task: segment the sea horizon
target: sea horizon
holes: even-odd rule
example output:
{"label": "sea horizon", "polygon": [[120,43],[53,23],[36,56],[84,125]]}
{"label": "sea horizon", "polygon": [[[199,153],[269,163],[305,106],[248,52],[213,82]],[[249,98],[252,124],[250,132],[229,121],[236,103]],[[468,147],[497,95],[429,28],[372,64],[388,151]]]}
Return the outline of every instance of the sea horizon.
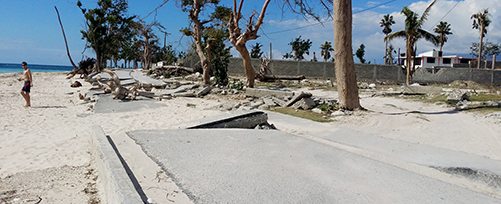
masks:
{"label": "sea horizon", "polygon": [[[72,66],[60,65],[54,65],[34,64],[28,64],[28,66],[32,72],[67,72],[72,70],[73,68]],[[23,70],[20,64],[21,63],[0,63],[0,73],[21,73]]]}

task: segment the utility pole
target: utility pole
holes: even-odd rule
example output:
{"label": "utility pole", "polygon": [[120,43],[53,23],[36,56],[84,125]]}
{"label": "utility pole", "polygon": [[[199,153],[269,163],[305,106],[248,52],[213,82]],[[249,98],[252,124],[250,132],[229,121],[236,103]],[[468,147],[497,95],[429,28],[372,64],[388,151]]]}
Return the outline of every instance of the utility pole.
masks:
{"label": "utility pole", "polygon": [[496,55],[494,54],[492,58],[493,58],[492,61],[492,69],[494,70],[496,66],[495,67],[496,61]]}
{"label": "utility pole", "polygon": [[165,51],[166,47],[166,39],[167,35],[168,35],[172,34],[165,31],[160,31],[160,32],[164,33],[164,45],[163,43],[164,46],[163,48]]}
{"label": "utility pole", "polygon": [[272,44],[270,41],[270,51],[269,49],[270,55],[270,60],[272,60],[273,59],[272,54]]}

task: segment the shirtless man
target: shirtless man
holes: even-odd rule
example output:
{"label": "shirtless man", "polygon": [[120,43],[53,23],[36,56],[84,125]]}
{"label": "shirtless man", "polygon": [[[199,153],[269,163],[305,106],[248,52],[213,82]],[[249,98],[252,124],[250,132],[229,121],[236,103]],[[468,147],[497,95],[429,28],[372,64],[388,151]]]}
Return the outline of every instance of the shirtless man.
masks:
{"label": "shirtless man", "polygon": [[31,107],[30,98],[30,90],[33,85],[32,80],[32,74],[29,68],[28,67],[26,62],[22,62],[21,64],[23,69],[24,69],[22,76],[17,80],[22,81],[24,80],[24,84],[22,90],[21,89],[21,94],[25,100],[26,104],[25,103],[25,107]]}

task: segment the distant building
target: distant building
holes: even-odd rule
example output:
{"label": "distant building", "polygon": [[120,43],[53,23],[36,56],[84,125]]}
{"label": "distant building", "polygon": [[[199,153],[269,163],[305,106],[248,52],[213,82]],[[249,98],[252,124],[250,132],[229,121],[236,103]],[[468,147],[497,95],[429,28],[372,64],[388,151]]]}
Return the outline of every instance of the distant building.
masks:
{"label": "distant building", "polygon": [[[442,52],[434,50],[432,51],[425,52],[418,55],[414,58],[414,63],[416,66],[416,68],[424,68],[445,67],[469,67],[469,64],[476,59],[470,57],[455,55],[442,55]],[[399,59],[399,64],[405,65],[405,54],[402,54]]]}

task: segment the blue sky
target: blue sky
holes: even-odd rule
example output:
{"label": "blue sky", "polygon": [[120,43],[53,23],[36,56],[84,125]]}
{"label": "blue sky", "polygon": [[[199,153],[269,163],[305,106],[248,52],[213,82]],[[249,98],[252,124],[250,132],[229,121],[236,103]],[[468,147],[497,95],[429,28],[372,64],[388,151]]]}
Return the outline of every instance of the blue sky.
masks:
{"label": "blue sky", "polygon": [[[22,61],[38,64],[68,65],[64,44],[53,6],[59,7],[64,24],[73,58],[76,62],[81,59],[85,44],[81,37],[80,30],[84,28],[84,19],[74,0],[0,0],[0,62],[15,63]],[[279,0],[272,0],[265,19],[259,40],[248,42],[248,47],[257,42],[262,43],[267,55],[269,51],[269,44],[273,42],[273,58],[280,58],[285,53],[290,51],[288,44],[292,39],[300,35],[313,41],[311,54],[307,59],[312,57],[314,51],[319,59],[319,48],[321,43],[333,40],[332,23],[318,24],[313,20],[292,13],[287,9],[282,12],[282,6]],[[429,30],[442,19],[452,24],[454,34],[444,48],[447,52],[460,53],[468,53],[471,42],[478,42],[478,32],[471,29],[471,14],[483,8],[490,8],[492,22],[486,40],[499,43],[501,39],[501,22],[496,20],[501,18],[501,0],[438,0],[437,5],[432,9],[430,17],[424,28]],[[365,1],[353,0],[354,21],[353,34],[353,45],[355,50],[362,42],[366,45],[366,59],[381,64],[384,49],[383,36],[378,23],[383,15],[389,13],[395,16],[397,23],[394,27],[395,31],[403,28],[403,19],[399,13],[403,6],[409,6],[420,13],[430,1],[392,0],[381,0]],[[171,34],[167,38],[168,43],[173,45],[179,51],[185,50],[191,42],[190,37],[182,37],[179,29],[188,26],[187,14],[182,12],[176,0],[170,0],[167,4],[148,17],[146,21],[158,20]],[[164,1],[162,0],[129,0],[129,14],[144,17]],[[260,11],[263,0],[248,0],[243,11],[248,15],[254,10]],[[418,49],[424,51],[434,49],[431,44],[424,42],[419,42]],[[82,0],[84,7],[94,7],[96,1]],[[403,39],[392,42],[395,47],[405,48]],[[359,13],[359,12],[385,2],[390,2],[383,6]],[[229,5],[232,1],[222,0],[222,5]],[[89,56],[94,55],[90,49],[83,54]],[[317,10],[320,14],[326,15],[320,6]],[[237,52],[233,52],[234,56],[238,56]]]}

